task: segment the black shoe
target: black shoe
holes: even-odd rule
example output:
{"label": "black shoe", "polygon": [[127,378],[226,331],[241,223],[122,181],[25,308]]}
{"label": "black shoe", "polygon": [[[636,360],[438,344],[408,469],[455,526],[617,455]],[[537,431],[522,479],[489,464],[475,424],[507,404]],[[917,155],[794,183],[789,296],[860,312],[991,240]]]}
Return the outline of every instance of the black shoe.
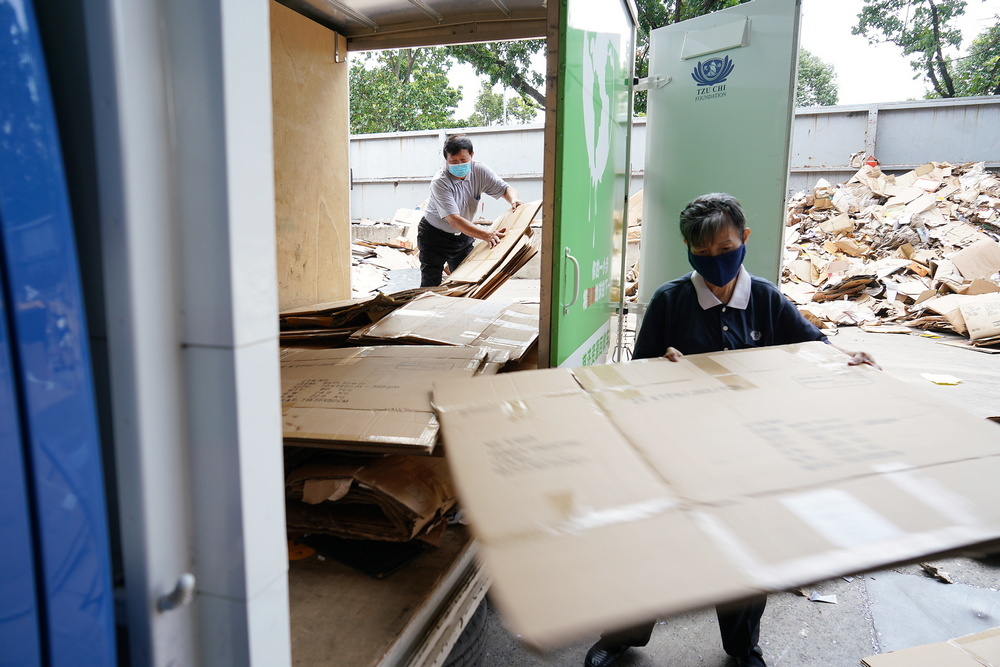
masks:
{"label": "black shoe", "polygon": [[759,646],[755,646],[751,653],[747,656],[736,657],[736,663],[737,667],[767,667],[765,662],[762,656],[762,652]]}
{"label": "black shoe", "polygon": [[599,640],[588,652],[585,659],[585,667],[612,667],[617,661],[622,654],[630,648],[628,645],[604,645]]}

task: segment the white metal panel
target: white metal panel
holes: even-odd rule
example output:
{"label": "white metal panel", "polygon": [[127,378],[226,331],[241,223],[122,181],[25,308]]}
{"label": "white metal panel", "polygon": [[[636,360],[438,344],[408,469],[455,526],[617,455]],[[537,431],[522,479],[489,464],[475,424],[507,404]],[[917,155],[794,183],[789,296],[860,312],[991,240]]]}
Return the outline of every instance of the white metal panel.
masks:
{"label": "white metal panel", "polygon": [[[754,231],[745,263],[750,272],[776,282],[780,271],[786,188],[794,97],[795,67],[798,51],[799,0],[753,0],[748,3],[655,30],[651,34],[650,76],[671,77],[670,84],[649,91],[645,172],[644,213],[639,300],[646,303],[660,284],[689,272],[687,250],[678,231],[678,215],[688,201],[708,192],[729,192],[742,202],[748,225]],[[750,44],[686,61],[680,57],[685,32],[697,29],[724,29],[741,16],[750,17]]]}
{"label": "white metal panel", "polygon": [[[290,663],[277,349],[268,5],[265,0],[114,1],[87,3],[89,36],[95,47],[93,63],[104,229],[109,343],[132,665],[246,664],[281,665]],[[156,612],[156,602],[186,570],[196,574],[198,594],[193,605],[164,613]]]}
{"label": "white metal panel", "polygon": [[178,244],[169,163],[164,159],[171,151],[167,88],[163,80],[163,45],[159,33],[161,18],[156,2],[115,3],[108,1],[85,4],[93,97],[102,227],[101,231],[115,450],[125,589],[125,608],[131,665],[197,664],[193,606],[162,614],[156,613],[156,599],[172,589],[179,575],[191,569],[190,512],[185,442],[186,418],[179,333],[181,328],[177,266]]}

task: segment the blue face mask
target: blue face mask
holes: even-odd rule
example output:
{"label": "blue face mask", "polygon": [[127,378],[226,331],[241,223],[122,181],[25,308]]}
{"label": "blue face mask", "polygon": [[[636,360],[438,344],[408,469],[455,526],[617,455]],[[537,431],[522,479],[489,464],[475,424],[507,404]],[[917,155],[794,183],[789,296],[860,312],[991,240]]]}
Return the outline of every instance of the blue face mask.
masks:
{"label": "blue face mask", "polygon": [[737,277],[746,253],[746,245],[744,244],[729,252],[714,256],[701,256],[693,255],[688,248],[688,259],[691,266],[709,283],[718,287],[723,287]]}
{"label": "blue face mask", "polygon": [[472,163],[471,161],[467,163],[455,164],[448,164],[448,172],[455,177],[462,178],[468,175],[471,170]]}

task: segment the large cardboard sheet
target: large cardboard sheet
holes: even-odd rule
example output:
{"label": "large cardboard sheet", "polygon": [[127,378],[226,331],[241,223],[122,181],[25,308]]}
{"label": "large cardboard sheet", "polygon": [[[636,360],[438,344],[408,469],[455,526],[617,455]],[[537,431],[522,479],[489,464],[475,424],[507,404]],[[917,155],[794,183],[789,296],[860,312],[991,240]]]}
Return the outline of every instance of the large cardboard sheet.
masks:
{"label": "large cardboard sheet", "polygon": [[519,244],[524,235],[531,236],[530,224],[541,206],[541,199],[521,205],[517,209],[505,211],[490,227],[491,231],[501,229],[505,230],[505,237],[494,247],[483,241],[477,241],[472,251],[459,267],[446,278],[446,283],[478,283],[484,280]]}
{"label": "large cardboard sheet", "polygon": [[868,367],[847,367],[845,355],[820,342],[799,345],[690,356],[677,363],[659,359],[573,369],[554,369],[435,384],[434,401],[456,484],[493,576],[495,597],[512,629],[530,643],[543,648],[650,619],[1000,539],[1000,432],[996,425],[935,401],[932,396]]}
{"label": "large cardboard sheet", "polygon": [[431,346],[386,346],[321,350],[288,348],[282,351],[281,368],[284,443],[292,445],[340,449],[350,451],[413,454],[431,453],[438,440],[438,423],[430,404],[432,382],[437,379],[471,377],[480,372],[488,354],[486,349]]}
{"label": "large cardboard sheet", "polygon": [[867,667],[992,667],[1000,664],[1000,627],[943,642],[918,646],[864,658],[861,662]]}

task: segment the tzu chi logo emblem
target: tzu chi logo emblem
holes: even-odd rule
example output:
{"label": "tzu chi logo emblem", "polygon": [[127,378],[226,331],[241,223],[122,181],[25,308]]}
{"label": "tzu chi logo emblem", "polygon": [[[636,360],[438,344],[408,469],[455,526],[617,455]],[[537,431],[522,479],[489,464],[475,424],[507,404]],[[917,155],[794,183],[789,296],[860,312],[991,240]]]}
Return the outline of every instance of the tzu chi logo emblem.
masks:
{"label": "tzu chi logo emblem", "polygon": [[698,62],[691,75],[698,87],[696,93],[695,101],[717,98],[726,96],[726,87],[724,83],[735,68],[735,64],[728,55],[723,58],[714,58]]}

